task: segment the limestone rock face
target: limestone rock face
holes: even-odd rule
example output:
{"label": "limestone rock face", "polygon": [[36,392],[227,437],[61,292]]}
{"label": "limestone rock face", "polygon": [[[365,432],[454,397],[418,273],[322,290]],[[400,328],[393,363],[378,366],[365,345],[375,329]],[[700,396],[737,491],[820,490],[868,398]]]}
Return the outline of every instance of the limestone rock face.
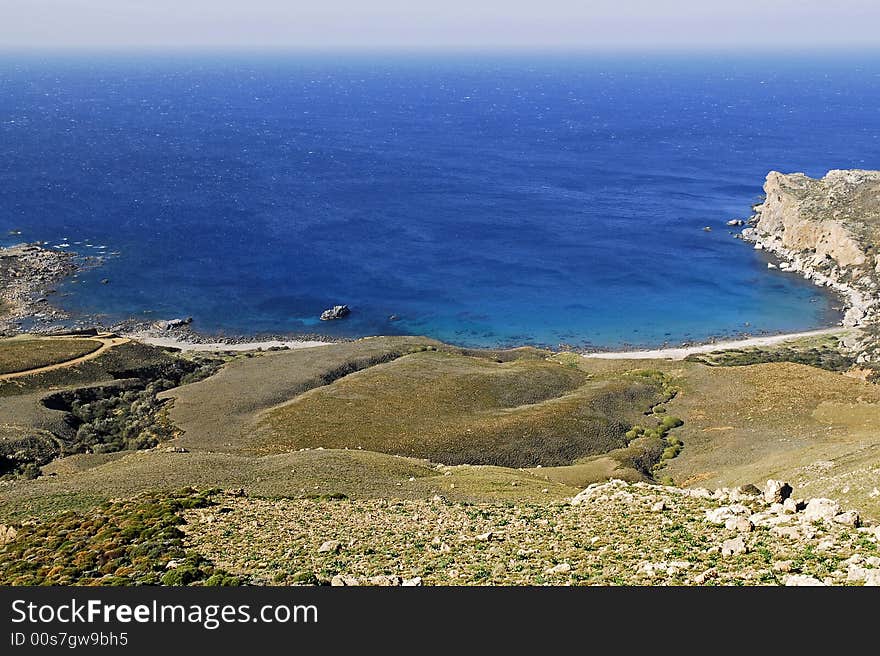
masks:
{"label": "limestone rock face", "polygon": [[[823,179],[812,179],[802,173],[784,174],[774,171],[768,174],[764,187],[766,199],[760,207],[756,226],[759,233],[772,235],[780,239],[783,247],[797,251],[811,250],[820,258],[830,257],[840,266],[859,266],[867,263],[868,257],[858,235],[862,222],[880,209],[880,171],[848,170],[831,170]],[[874,268],[879,264],[872,261]]]}
{"label": "limestone rock face", "polygon": [[756,248],[778,256],[782,261],[777,266],[780,271],[799,273],[816,284],[840,293],[845,302],[843,326],[866,329],[866,341],[855,348],[858,363],[880,363],[880,344],[873,336],[880,325],[880,171],[860,170],[831,170],[823,178],[815,179],[800,173],[785,174],[775,171],[768,173],[764,186],[765,200],[754,208],[756,213],[749,221],[750,226],[742,231],[742,238],[754,243]]}

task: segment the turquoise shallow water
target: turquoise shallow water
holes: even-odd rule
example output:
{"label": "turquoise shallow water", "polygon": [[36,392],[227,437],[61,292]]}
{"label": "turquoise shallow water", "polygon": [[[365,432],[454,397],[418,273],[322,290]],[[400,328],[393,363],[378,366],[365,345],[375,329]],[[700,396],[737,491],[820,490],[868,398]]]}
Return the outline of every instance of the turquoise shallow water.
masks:
{"label": "turquoise shallow water", "polygon": [[[829,60],[569,57],[537,58],[340,58],[200,56],[193,58],[4,57],[0,69],[0,232],[21,229],[25,239],[69,244],[82,253],[119,252],[102,267],[63,289],[65,307],[114,319],[194,316],[196,330],[226,334],[325,333],[346,336],[415,332],[462,344],[649,345],[749,332],[806,330],[833,323],[832,299],[799,277],[766,270],[766,256],[733,239],[723,222],[748,215],[769,169],[821,175],[831,168],[878,168],[880,159],[880,59],[854,57]],[[322,308],[346,302],[354,311],[344,322],[317,322]]]}

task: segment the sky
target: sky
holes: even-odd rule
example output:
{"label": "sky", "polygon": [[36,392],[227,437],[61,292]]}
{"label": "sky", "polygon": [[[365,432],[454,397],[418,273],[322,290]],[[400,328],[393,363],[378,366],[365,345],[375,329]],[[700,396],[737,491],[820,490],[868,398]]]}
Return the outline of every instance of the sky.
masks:
{"label": "sky", "polygon": [[797,50],[880,48],[880,0],[329,0],[0,0],[0,49],[56,49],[63,48],[118,49],[168,48],[330,50],[344,49],[465,50],[568,49],[593,50]]}

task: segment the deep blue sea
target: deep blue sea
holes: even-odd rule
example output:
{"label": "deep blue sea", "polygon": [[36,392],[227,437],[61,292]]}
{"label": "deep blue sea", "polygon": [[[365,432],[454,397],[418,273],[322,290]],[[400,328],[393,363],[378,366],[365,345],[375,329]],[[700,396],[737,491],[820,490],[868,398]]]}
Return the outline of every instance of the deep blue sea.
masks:
{"label": "deep blue sea", "polygon": [[[0,236],[21,229],[19,240],[42,240],[87,254],[116,252],[104,266],[61,288],[64,307],[113,319],[194,316],[197,331],[228,334],[319,333],[350,336],[415,332],[466,345],[534,344],[651,345],[747,332],[802,330],[834,323],[833,300],[799,277],[766,269],[767,257],[732,237],[724,221],[749,215],[769,169],[822,175],[830,168],[880,168],[880,56],[822,58],[674,56],[483,56],[461,57],[249,55],[131,56],[0,56]],[[353,314],[342,322],[318,322],[320,310],[337,303],[350,304]]]}

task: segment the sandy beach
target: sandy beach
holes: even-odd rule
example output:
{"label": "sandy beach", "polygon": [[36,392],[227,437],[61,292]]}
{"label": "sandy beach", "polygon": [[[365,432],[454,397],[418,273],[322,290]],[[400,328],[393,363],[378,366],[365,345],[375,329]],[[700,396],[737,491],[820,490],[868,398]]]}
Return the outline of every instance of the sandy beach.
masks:
{"label": "sandy beach", "polygon": [[[838,326],[817,330],[725,341],[681,347],[672,347],[660,349],[583,353],[582,357],[605,359],[662,359],[681,360],[692,354],[707,353],[727,349],[771,346],[793,340],[841,333],[852,330]],[[219,342],[203,343],[190,342],[171,336],[163,337],[142,333],[135,333],[126,336],[143,343],[164,348],[174,348],[189,352],[208,352],[229,351],[242,352],[283,348],[296,349],[310,348],[327,345],[332,342],[305,340],[275,340],[234,343]]]}
{"label": "sandy beach", "polygon": [[273,348],[301,349],[327,345],[331,342],[300,340],[285,341],[275,340],[257,342],[237,343],[214,342],[210,343],[195,343],[172,337],[160,337],[144,334],[133,334],[128,337],[149,345],[165,348],[174,348],[189,352],[209,352],[230,351],[241,352],[248,351],[267,350]]}
{"label": "sandy beach", "polygon": [[834,327],[811,331],[750,338],[739,340],[721,341],[708,344],[701,344],[684,347],[673,347],[661,349],[587,353],[581,354],[585,357],[605,359],[664,359],[681,360],[692,354],[707,353],[728,349],[770,346],[792,340],[840,333],[849,330],[841,327]]}

